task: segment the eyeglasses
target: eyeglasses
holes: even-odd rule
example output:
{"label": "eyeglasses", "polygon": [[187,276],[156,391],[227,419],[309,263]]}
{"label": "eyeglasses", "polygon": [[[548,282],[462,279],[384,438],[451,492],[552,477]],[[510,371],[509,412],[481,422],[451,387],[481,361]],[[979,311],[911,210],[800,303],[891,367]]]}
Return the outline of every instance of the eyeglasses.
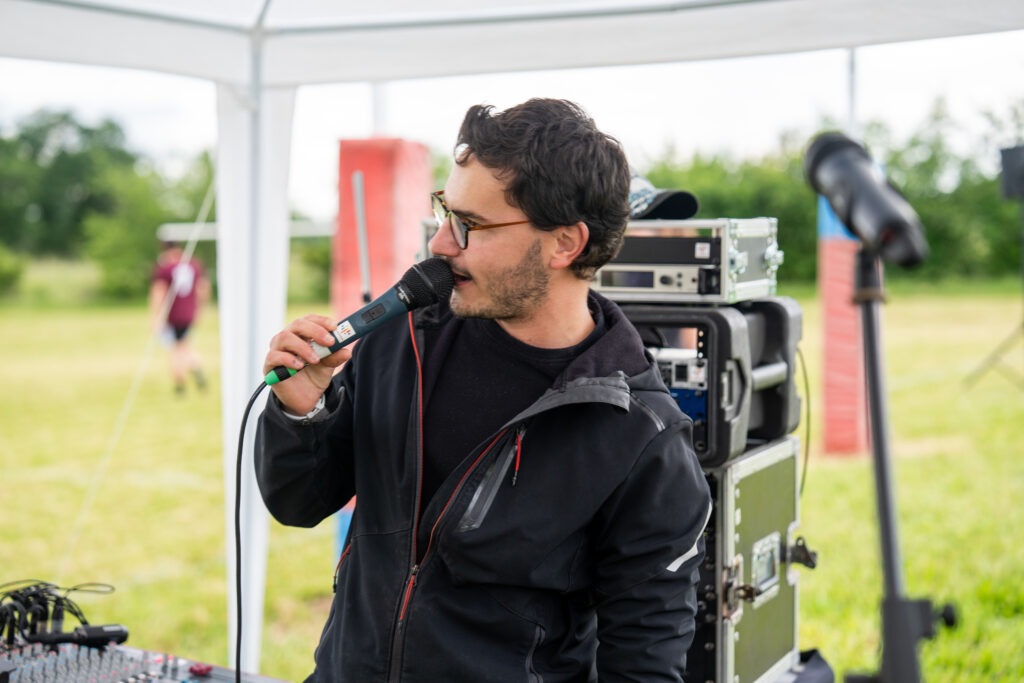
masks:
{"label": "eyeglasses", "polygon": [[442,196],[445,192],[442,190],[431,193],[432,209],[439,230],[448,219],[450,223],[451,232],[455,242],[462,250],[468,246],[468,235],[470,231],[482,230],[529,223],[529,219],[495,224],[479,225],[458,215],[448,208]]}

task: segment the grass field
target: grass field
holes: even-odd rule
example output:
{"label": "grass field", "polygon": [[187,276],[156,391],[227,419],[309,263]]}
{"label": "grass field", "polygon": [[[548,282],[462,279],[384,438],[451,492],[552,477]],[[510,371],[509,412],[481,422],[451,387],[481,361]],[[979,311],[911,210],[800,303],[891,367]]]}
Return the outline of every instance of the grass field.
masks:
{"label": "grass field", "polygon": [[[0,582],[34,578],[67,585],[101,581],[117,588],[111,595],[76,594],[91,623],[124,623],[132,631],[128,644],[219,664],[227,663],[224,486],[221,446],[217,321],[211,308],[194,335],[214,380],[206,392],[174,397],[168,375],[166,350],[149,342],[143,306],[102,307],[78,302],[86,280],[73,280],[57,295],[39,285],[20,301],[0,302],[0,329],[7,387],[0,394],[0,550]],[[926,680],[942,682],[1024,681],[1024,469],[1024,389],[1002,365],[984,372],[970,389],[963,381],[1019,323],[1022,310],[1019,282],[993,286],[954,282],[940,287],[896,287],[883,311],[883,341],[900,538],[908,596],[955,602],[962,613],[962,626],[921,644],[920,655]],[[804,311],[803,353],[809,374],[811,418],[796,431],[804,439],[810,426],[811,459],[801,505],[802,533],[819,555],[819,568],[800,571],[800,647],[819,648],[838,673],[878,669],[880,572],[871,460],[866,456],[824,457],[820,452],[821,319],[812,289],[792,290]],[[329,605],[335,548],[335,525],[326,523],[311,531],[271,525],[262,668],[265,675],[296,681],[305,677]],[[1024,343],[1017,342],[1004,359],[1019,376],[1024,370]]]}

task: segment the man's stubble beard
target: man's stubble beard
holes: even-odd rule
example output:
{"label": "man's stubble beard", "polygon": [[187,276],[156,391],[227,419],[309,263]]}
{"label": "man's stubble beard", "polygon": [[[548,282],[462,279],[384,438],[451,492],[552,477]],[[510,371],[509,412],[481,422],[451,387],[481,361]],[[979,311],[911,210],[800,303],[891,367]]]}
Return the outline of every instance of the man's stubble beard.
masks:
{"label": "man's stubble beard", "polygon": [[452,310],[457,316],[465,318],[478,318],[509,321],[528,318],[548,294],[550,277],[541,260],[541,240],[534,241],[524,254],[520,261],[506,269],[489,275],[487,279],[487,292],[478,286],[478,292],[487,295],[488,300],[475,305],[468,304],[458,299],[458,291],[452,299]]}

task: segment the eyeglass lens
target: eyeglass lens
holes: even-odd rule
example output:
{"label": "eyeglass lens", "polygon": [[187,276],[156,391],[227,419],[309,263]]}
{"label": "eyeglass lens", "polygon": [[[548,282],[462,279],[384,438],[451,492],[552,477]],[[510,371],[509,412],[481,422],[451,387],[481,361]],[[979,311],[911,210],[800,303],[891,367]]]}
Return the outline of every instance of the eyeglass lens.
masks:
{"label": "eyeglass lens", "polygon": [[453,238],[459,247],[463,249],[466,248],[468,241],[468,231],[465,225],[459,217],[448,209],[441,197],[437,195],[432,195],[432,206],[434,215],[438,229],[441,229],[446,220],[450,220],[450,227]]}

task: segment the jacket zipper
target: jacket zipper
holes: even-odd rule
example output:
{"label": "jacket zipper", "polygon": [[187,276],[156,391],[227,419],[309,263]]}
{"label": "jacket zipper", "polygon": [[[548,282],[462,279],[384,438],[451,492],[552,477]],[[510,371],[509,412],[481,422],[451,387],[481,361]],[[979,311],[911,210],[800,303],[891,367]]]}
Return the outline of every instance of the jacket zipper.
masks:
{"label": "jacket zipper", "polygon": [[407,317],[410,335],[417,371],[417,430],[417,493],[414,498],[413,523],[411,531],[410,552],[411,567],[407,576],[392,638],[388,675],[388,681],[397,683],[400,679],[399,665],[404,644],[404,623],[405,615],[415,584],[420,565],[417,561],[417,541],[420,518],[420,504],[422,480],[423,460],[422,444],[423,440],[423,381],[422,364],[413,313],[410,311]]}
{"label": "jacket zipper", "polygon": [[511,486],[516,486],[522,451],[522,440],[526,430],[525,424],[520,424],[517,428],[514,442],[509,445],[504,454],[491,464],[477,488],[456,528],[457,533],[470,531],[478,528],[486,516],[500,488],[506,480],[508,471],[512,466],[513,470],[511,481]]}
{"label": "jacket zipper", "polygon": [[433,545],[433,539],[436,531],[446,515],[452,503],[461,491],[465,481],[494,446],[506,433],[508,429],[502,429],[484,449],[470,467],[465,472],[439,514],[431,530],[426,549],[421,560],[413,564],[407,578],[392,640],[388,681],[392,683],[400,682],[400,661],[404,643],[405,621],[408,607],[411,602],[418,574],[430,555]]}
{"label": "jacket zipper", "polygon": [[501,430],[467,470],[439,514],[431,530],[426,549],[421,559],[417,563],[417,541],[420,518],[420,505],[422,468],[423,418],[423,387],[422,364],[414,322],[413,312],[409,312],[408,317],[409,331],[416,363],[418,379],[417,388],[418,429],[417,448],[418,462],[417,477],[417,494],[415,498],[414,521],[410,549],[412,564],[407,577],[392,639],[388,678],[389,682],[396,683],[400,680],[400,662],[404,644],[405,618],[413,593],[419,571],[429,555],[432,545],[434,534],[453,501],[460,491],[465,480],[494,445],[506,433],[507,429]]}
{"label": "jacket zipper", "polygon": [[516,435],[515,454],[515,462],[512,480],[511,483],[512,487],[515,487],[517,482],[520,465],[522,449],[522,440],[526,429],[525,424],[521,423],[517,429]]}
{"label": "jacket zipper", "polygon": [[[428,538],[427,547],[420,561],[416,562],[417,552],[416,547],[420,517],[420,506],[422,466],[423,420],[422,365],[412,311],[408,315],[409,330],[417,367],[418,381],[418,433],[417,448],[419,461],[417,475],[417,494],[415,498],[414,522],[412,530],[411,549],[412,564],[407,578],[392,640],[388,677],[389,683],[397,683],[401,680],[399,667],[404,643],[404,631],[407,609],[411,601],[418,573],[429,557],[433,544],[434,535],[456,497],[461,491],[467,477],[474,472],[481,461],[507,432],[507,427],[501,430],[484,449],[471,466],[465,472],[439,514]],[[512,480],[512,486],[516,484],[520,465],[522,438],[525,431],[525,424],[521,423],[517,429],[515,448],[515,462]],[[652,410],[638,399],[637,402],[649,413],[653,414]]]}
{"label": "jacket zipper", "polygon": [[343,563],[348,556],[351,550],[351,542],[345,546],[345,547],[339,558],[334,572],[332,584],[332,593],[337,594],[338,578]]}
{"label": "jacket zipper", "polygon": [[400,679],[400,663],[402,648],[404,644],[404,636],[405,616],[421,564],[413,564],[406,582],[392,643],[389,680],[397,683]]}

